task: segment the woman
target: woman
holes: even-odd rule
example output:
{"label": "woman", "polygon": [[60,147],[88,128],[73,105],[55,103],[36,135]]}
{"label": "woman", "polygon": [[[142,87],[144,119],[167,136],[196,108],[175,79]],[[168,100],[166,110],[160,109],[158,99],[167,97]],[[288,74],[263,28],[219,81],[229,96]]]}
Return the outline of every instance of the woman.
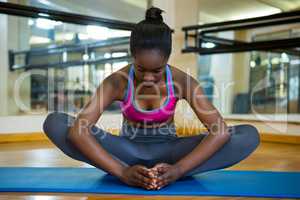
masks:
{"label": "woman", "polygon": [[[98,88],[95,94],[75,118],[64,113],[50,113],[44,123],[44,131],[54,144],[70,157],[90,164],[115,176],[128,185],[141,187],[147,189],[159,189],[183,177],[215,169],[220,169],[234,165],[249,156],[257,147],[259,143],[259,135],[257,129],[250,125],[241,125],[228,127],[217,110],[207,99],[197,81],[189,75],[178,69],[167,64],[171,51],[171,30],[163,21],[160,9],[153,7],[147,10],[145,19],[137,24],[131,34],[130,43],[130,48],[133,59],[133,63],[113,73],[104,80]],[[177,137],[174,122],[174,113],[177,101],[181,99],[187,100],[199,119],[208,129],[207,133],[189,137]],[[119,136],[115,136],[99,128],[94,126],[105,109],[114,101],[120,101],[123,118],[122,128]]]}

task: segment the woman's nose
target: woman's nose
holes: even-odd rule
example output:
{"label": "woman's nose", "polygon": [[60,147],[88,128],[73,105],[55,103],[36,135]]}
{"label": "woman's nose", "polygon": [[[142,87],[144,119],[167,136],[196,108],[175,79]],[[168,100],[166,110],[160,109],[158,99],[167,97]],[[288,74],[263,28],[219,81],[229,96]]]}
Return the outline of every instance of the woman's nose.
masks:
{"label": "woman's nose", "polygon": [[143,77],[144,82],[151,82],[155,81],[155,78],[153,74],[151,73],[145,73]]}

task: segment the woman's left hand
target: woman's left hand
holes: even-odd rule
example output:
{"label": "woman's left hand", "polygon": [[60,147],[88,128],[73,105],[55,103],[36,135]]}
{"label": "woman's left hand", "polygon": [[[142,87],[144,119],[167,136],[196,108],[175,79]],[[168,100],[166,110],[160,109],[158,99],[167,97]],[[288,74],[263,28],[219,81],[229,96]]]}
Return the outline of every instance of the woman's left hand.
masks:
{"label": "woman's left hand", "polygon": [[152,168],[151,169],[153,172],[157,174],[156,183],[156,189],[159,189],[175,181],[181,177],[182,175],[182,173],[179,167],[175,165],[171,165],[167,163],[160,163],[158,164],[157,164]]}

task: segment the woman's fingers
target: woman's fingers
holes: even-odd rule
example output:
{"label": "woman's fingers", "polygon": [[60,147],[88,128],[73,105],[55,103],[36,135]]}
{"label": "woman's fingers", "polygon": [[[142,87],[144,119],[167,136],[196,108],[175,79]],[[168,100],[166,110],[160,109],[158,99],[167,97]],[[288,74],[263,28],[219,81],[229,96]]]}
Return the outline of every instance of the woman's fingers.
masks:
{"label": "woman's fingers", "polygon": [[168,178],[169,176],[168,170],[170,169],[170,165],[166,163],[160,163],[156,165],[151,169],[155,169],[157,177],[156,185],[156,189],[159,189],[163,187],[168,184],[169,180]]}
{"label": "woman's fingers", "polygon": [[149,178],[154,178],[154,173],[149,169],[145,167],[141,167],[138,169],[140,173]]}
{"label": "woman's fingers", "polygon": [[140,181],[142,180],[136,178],[135,180],[134,178],[134,184],[139,187],[141,187],[147,189],[151,189],[151,186],[144,182],[145,181]]}
{"label": "woman's fingers", "polygon": [[168,168],[166,167],[158,167],[157,170],[158,174],[161,175],[167,172],[168,170]]}
{"label": "woman's fingers", "polygon": [[153,186],[149,183],[149,180],[147,180],[147,177],[145,177],[137,171],[133,174],[133,180],[137,186],[142,187],[146,189],[152,189]]}
{"label": "woman's fingers", "polygon": [[151,180],[151,179],[145,176],[144,175],[137,171],[134,175],[135,178],[141,181],[145,182],[145,183],[150,185],[152,181]]}
{"label": "woman's fingers", "polygon": [[176,178],[174,176],[172,171],[170,170],[168,171],[163,174],[158,178],[157,187],[159,189],[169,184],[175,180]]}
{"label": "woman's fingers", "polygon": [[159,163],[155,165],[152,169],[156,169],[164,167],[163,168],[170,166],[168,165],[170,164],[165,163]]}
{"label": "woman's fingers", "polygon": [[139,176],[139,178],[146,182],[154,187],[156,187],[156,184],[158,180],[157,179],[158,175],[157,177],[157,172],[153,171],[152,170],[145,167],[142,167],[138,170],[143,177]]}
{"label": "woman's fingers", "polygon": [[137,167],[132,175],[133,178],[137,186],[139,186],[149,190],[150,189],[160,189],[171,183],[177,179],[178,175],[177,171],[176,170],[173,166],[166,163],[159,163],[161,164],[157,164],[154,168],[149,169],[141,165],[142,166],[137,166]]}
{"label": "woman's fingers", "polygon": [[123,181],[129,185],[140,187],[147,189],[154,189],[156,188],[155,181],[153,181],[153,179],[148,176],[148,172],[147,168],[141,165],[130,166],[125,172],[124,170],[124,175],[122,179]]}
{"label": "woman's fingers", "polygon": [[135,178],[138,179],[138,180],[143,182],[147,184],[151,189],[155,189],[157,186],[156,184],[157,180],[150,178],[149,178],[145,176],[141,173],[138,171],[137,172],[135,175]]}
{"label": "woman's fingers", "polygon": [[[171,166],[168,164],[160,163],[162,164],[157,165],[153,168],[149,169],[143,166],[138,166],[133,174],[132,173],[134,181],[137,186],[142,187],[148,190],[151,189],[160,189],[165,186],[172,182],[173,173],[172,170]],[[154,176],[155,172],[157,176]]]}

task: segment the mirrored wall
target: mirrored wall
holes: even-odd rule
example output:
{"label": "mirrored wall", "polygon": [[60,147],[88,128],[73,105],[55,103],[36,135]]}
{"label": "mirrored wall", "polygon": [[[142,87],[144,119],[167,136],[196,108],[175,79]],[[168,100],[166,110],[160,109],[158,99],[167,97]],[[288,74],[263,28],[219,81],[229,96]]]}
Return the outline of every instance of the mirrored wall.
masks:
{"label": "mirrored wall", "polygon": [[[128,27],[124,28],[110,28],[96,24],[86,25],[67,23],[62,21],[49,19],[40,12],[41,17],[31,18],[4,14],[0,14],[0,25],[3,32],[0,36],[1,53],[0,57],[1,83],[1,102],[0,116],[13,115],[44,114],[49,111],[63,111],[76,113],[85,105],[98,86],[107,76],[125,66],[131,61],[129,50],[129,41],[130,31]],[[119,107],[117,103],[113,103],[108,109],[108,111],[115,112],[119,112]]]}

